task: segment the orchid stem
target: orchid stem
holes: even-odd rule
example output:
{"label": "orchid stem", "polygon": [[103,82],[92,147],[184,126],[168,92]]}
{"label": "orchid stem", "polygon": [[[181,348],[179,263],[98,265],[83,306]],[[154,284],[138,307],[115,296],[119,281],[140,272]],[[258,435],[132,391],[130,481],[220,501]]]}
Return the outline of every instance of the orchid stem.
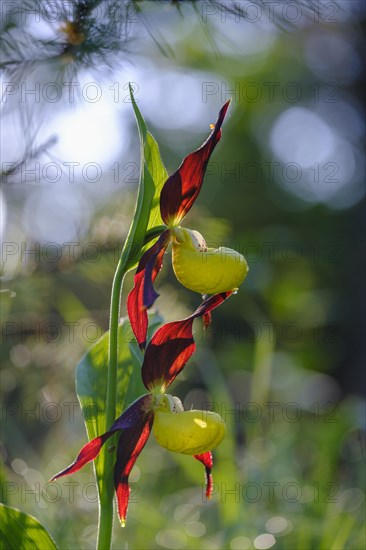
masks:
{"label": "orchid stem", "polygon": [[[128,254],[122,253],[114,276],[111,295],[110,318],[109,351],[109,358],[107,382],[105,428],[106,432],[114,422],[116,415],[118,348],[118,329],[120,310],[120,300],[124,277],[128,269]],[[107,446],[102,450],[104,454],[103,484],[100,490],[100,499],[99,518],[97,550],[109,550],[111,546],[113,522],[113,504],[114,494],[113,477],[114,453],[108,452]]]}
{"label": "orchid stem", "polygon": [[[106,400],[105,433],[109,430],[116,417],[117,381],[118,353],[118,342],[121,293],[125,276],[128,271],[134,268],[142,253],[143,246],[160,235],[166,226],[161,225],[147,229],[155,186],[145,188],[144,177],[152,178],[147,167],[144,156],[147,129],[134,101],[131,85],[130,92],[140,134],[141,158],[141,169],[139,187],[135,210],[131,225],[114,276],[111,294],[109,338],[108,367]],[[115,453],[109,451],[105,445],[100,454],[103,466],[102,480],[99,484],[99,502],[100,500],[97,550],[110,550],[112,538],[114,489],[113,470],[115,459]],[[136,251],[140,252],[136,258]]]}

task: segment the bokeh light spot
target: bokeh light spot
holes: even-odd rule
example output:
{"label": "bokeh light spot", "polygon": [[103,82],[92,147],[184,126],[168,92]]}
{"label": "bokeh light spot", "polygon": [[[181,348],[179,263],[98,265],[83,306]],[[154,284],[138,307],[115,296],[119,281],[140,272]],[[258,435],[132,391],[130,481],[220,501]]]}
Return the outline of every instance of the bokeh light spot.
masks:
{"label": "bokeh light spot", "polygon": [[266,533],[264,534],[258,535],[254,540],[253,544],[256,549],[260,550],[264,550],[268,548],[271,548],[276,542],[276,541],[275,537],[271,534]]}

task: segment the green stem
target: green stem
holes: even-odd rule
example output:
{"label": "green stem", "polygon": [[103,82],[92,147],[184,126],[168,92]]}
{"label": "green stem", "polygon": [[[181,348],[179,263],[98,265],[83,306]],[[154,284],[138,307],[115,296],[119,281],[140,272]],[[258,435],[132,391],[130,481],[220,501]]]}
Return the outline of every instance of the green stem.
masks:
{"label": "green stem", "polygon": [[[109,357],[107,384],[105,431],[107,431],[114,421],[116,416],[116,401],[118,353],[118,328],[120,309],[120,299],[124,277],[128,269],[127,266],[128,254],[122,254],[115,273],[112,287],[110,313]],[[97,546],[98,550],[109,550],[111,546],[112,531],[113,523],[113,504],[114,494],[113,477],[114,453],[108,452],[108,448],[104,447],[102,450],[104,454],[102,460],[104,460],[103,483],[100,492],[100,506],[99,515],[98,538]]]}
{"label": "green stem", "polygon": [[[136,265],[136,259],[140,259],[142,247],[153,239],[159,236],[166,227],[162,225],[147,229],[151,213],[151,206],[156,190],[155,185],[145,160],[145,146],[147,146],[147,130],[143,119],[135,103],[131,86],[130,92],[139,131],[141,152],[141,166],[139,188],[134,215],[114,277],[111,294],[109,344],[107,385],[105,422],[104,431],[108,430],[115,420],[116,416],[118,354],[118,335],[121,294],[125,274]],[[114,485],[113,480],[113,468],[115,460],[115,453],[109,452],[107,446],[103,446],[100,456],[103,466],[102,478],[99,483],[99,499],[100,503],[97,550],[109,550],[111,546],[113,522]],[[151,152],[148,146],[147,151],[150,159]],[[94,0],[97,4],[102,0]],[[136,249],[139,253],[136,257]]]}

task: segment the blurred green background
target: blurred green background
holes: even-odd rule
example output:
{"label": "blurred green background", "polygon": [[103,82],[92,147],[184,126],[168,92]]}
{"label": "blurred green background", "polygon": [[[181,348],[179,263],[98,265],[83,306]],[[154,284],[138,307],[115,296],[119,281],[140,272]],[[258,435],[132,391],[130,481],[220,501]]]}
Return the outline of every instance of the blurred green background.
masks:
{"label": "blurred green background", "polygon": [[[133,470],[131,501],[126,529],[115,526],[114,548],[227,549],[360,549],[365,547],[364,518],[364,228],[362,70],[364,7],[361,2],[298,3],[202,2],[123,2],[124,11],[98,12],[99,2],[88,2],[91,38],[81,43],[61,25],[72,18],[64,11],[84,3],[59,1],[61,11],[50,22],[36,1],[34,14],[17,9],[3,12],[2,203],[1,353],[3,501],[39,518],[62,548],[95,548],[98,511],[91,464],[71,478],[49,486],[47,479],[72,461],[87,439],[74,388],[75,365],[107,328],[112,277],[132,216],[139,172],[138,134],[127,89],[132,81],[139,107],[158,143],[169,174],[205,139],[223,101],[233,97],[221,140],[212,157],[201,193],[184,226],[199,230],[211,245],[233,247],[246,255],[251,271],[238,294],[213,313],[213,323],[206,333],[196,323],[197,352],[173,389],[188,408],[212,407],[227,420],[227,437],[214,454],[214,497],[205,503],[202,466],[186,456],[169,454],[151,438]],[[173,275],[168,253],[156,287],[161,295],[155,306],[165,320],[175,320],[193,311],[201,299],[180,286]],[[133,279],[130,273],[123,292],[122,311]]]}

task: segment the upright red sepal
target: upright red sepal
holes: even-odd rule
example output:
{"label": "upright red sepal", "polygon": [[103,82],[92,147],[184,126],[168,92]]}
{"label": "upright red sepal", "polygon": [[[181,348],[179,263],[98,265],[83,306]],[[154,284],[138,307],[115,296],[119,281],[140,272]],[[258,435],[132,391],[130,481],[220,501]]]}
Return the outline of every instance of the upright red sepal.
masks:
{"label": "upright red sepal", "polygon": [[175,225],[179,225],[192,206],[201,190],[202,185],[207,165],[214,148],[221,138],[221,127],[227,112],[230,103],[230,99],[222,107],[215,125],[210,135],[200,148],[185,157],[182,163],[176,172],[171,175],[166,182],[161,192],[160,201],[160,209],[162,218],[168,226]]}

